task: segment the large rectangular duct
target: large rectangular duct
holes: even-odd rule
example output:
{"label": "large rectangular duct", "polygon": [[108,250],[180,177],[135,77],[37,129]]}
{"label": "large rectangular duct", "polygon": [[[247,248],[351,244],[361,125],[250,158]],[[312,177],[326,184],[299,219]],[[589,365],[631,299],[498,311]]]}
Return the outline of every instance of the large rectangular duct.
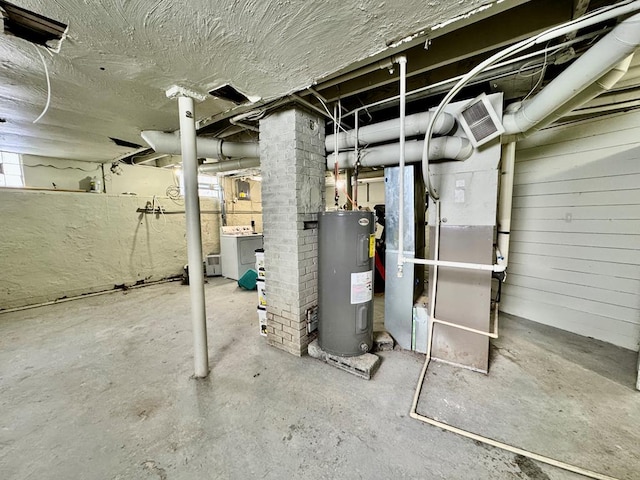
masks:
{"label": "large rectangular duct", "polygon": [[[395,269],[398,257],[399,239],[398,223],[399,215],[399,180],[401,173],[400,167],[387,167],[385,171],[385,227],[386,249],[385,264],[387,268],[385,283],[385,329],[390,333],[401,348],[413,350],[415,342],[415,327],[413,323],[413,303],[422,292],[424,285],[424,266],[405,264],[403,277],[398,278]],[[411,258],[425,258],[425,190],[420,169],[418,165],[409,165],[404,168],[404,214],[405,222],[403,256]]]}

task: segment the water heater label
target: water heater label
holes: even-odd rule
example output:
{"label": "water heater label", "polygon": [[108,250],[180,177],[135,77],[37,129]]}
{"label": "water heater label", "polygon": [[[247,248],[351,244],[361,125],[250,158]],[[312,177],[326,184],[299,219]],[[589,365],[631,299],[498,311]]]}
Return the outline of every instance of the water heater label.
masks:
{"label": "water heater label", "polygon": [[373,292],[373,271],[363,272],[351,273],[351,304],[359,304],[371,301]]}
{"label": "water heater label", "polygon": [[376,238],[375,234],[371,234],[369,238],[369,258],[373,258],[375,255],[375,242]]}

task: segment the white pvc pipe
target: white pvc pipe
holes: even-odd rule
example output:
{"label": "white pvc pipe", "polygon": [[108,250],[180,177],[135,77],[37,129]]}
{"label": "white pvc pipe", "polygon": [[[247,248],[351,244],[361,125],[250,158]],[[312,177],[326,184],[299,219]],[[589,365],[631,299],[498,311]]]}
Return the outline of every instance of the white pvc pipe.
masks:
{"label": "white pvc pipe", "polygon": [[[569,67],[559,75],[531,100],[524,102],[518,111],[503,116],[503,124],[507,135],[527,131],[555,112],[558,108],[566,103],[596,82],[615,66],[634,53],[640,44],[640,14],[636,14],[621,23],[586,52]],[[596,87],[593,91],[595,96],[604,89]]]}
{"label": "white pvc pipe", "polygon": [[[440,199],[435,199],[436,215],[435,235],[434,250],[434,261],[436,262],[433,269],[433,274],[429,280],[433,282],[431,286],[431,293],[429,297],[429,302],[430,312],[429,316],[430,324],[430,329],[428,339],[427,354],[427,358],[431,358],[433,331],[433,322],[430,321],[435,318],[438,272],[438,268],[440,241],[441,211]],[[415,399],[415,400],[417,404],[417,399]]]}
{"label": "white pvc pipe", "polygon": [[256,158],[240,158],[242,159],[231,160],[227,160],[215,163],[206,163],[200,166],[199,171],[204,172],[225,172],[234,170],[238,170],[250,168],[255,168],[260,166],[260,160]]}
{"label": "white pvc pipe", "polygon": [[[613,477],[595,472],[526,450],[465,430],[417,413],[417,408],[421,391],[422,391],[431,356],[434,326],[437,323],[448,325],[452,327],[468,331],[496,339],[498,334],[497,325],[497,314],[496,312],[495,329],[495,337],[493,333],[472,329],[460,325],[447,322],[430,317],[429,325],[427,354],[418,381],[414,395],[410,412],[410,417],[417,420],[467,438],[519,455],[575,473],[598,480],[618,480]],[[496,304],[495,308],[497,313],[499,307]]]}
{"label": "white pvc pipe", "polygon": [[[434,271],[431,279],[433,283],[429,299],[430,311],[428,322],[428,338],[426,358],[418,380],[410,411],[410,417],[420,421],[442,429],[510,452],[519,455],[569,471],[598,480],[617,480],[612,477],[588,470],[532,452],[465,430],[417,413],[417,408],[421,391],[422,391],[428,367],[432,358],[431,354],[433,345],[434,327],[437,323],[492,338],[498,338],[498,326],[499,304],[495,305],[494,332],[486,332],[435,318],[437,287],[438,266],[447,263],[457,263],[458,268],[469,268],[462,263],[458,262],[445,262],[439,260],[441,213],[440,211],[440,199],[435,199],[436,215],[434,260],[430,262],[434,265]],[[484,271],[490,266],[481,266]],[[408,262],[415,259],[404,259]],[[499,265],[490,267],[501,267]]]}
{"label": "white pvc pipe", "polygon": [[498,330],[498,305],[496,305],[494,311],[494,332],[487,332],[458,324],[434,318],[430,321],[435,324],[440,324],[477,334],[489,337],[495,339],[499,337]]}
{"label": "white pvc pipe", "polygon": [[[445,159],[450,160],[465,160],[470,157],[473,152],[473,148],[469,140],[463,137],[453,136],[449,137],[438,137],[431,139],[429,153],[431,160]],[[386,166],[399,164],[399,143],[394,143],[359,150],[360,165],[364,167]],[[420,162],[422,156],[424,141],[420,140],[405,141],[404,157],[406,163]],[[353,150],[349,152],[342,152],[337,155],[338,169],[353,168],[358,157]],[[335,160],[335,152],[327,158],[327,169],[333,169]]]}
{"label": "white pvc pipe", "polygon": [[[400,119],[399,118],[372,124],[358,128],[358,141],[361,146],[385,142],[398,139]],[[432,112],[424,112],[405,116],[405,135],[410,137],[424,134],[432,116]],[[434,133],[440,135],[445,135],[451,131],[455,125],[455,119],[452,114],[447,113],[438,117],[434,127]],[[338,149],[342,150],[352,148],[356,145],[356,129],[338,133]],[[335,148],[335,140],[334,135],[328,135],[325,140],[325,148],[328,153],[333,152]],[[400,69],[402,72],[402,64],[399,59]],[[406,98],[406,84],[404,97]]]}
{"label": "white pvc pipe", "polygon": [[415,258],[402,258],[403,262],[439,267],[460,268],[458,269],[477,270],[499,272],[503,272],[507,268],[503,265],[495,264],[479,264],[475,263],[459,262],[440,260],[435,260]]}
{"label": "white pvc pipe", "polygon": [[515,162],[516,142],[511,142],[502,146],[501,176],[499,202],[498,207],[497,248],[499,253],[498,263],[507,266],[508,262],[511,222]]}
{"label": "white pvc pipe", "polygon": [[405,169],[405,142],[406,110],[406,70],[407,60],[405,56],[399,56],[398,61],[400,69],[400,93],[399,144],[399,199],[398,244],[397,273],[397,277],[403,277],[404,226],[404,191],[405,187],[404,183]]}
{"label": "white pvc pipe", "polygon": [[[215,158],[222,160],[235,157],[250,158],[259,158],[259,147],[258,143],[242,142],[229,142],[215,138],[197,137],[196,157],[201,158]],[[154,151],[166,154],[177,155],[181,153],[181,141],[180,136],[174,133],[169,133],[158,131],[147,130],[141,132],[141,136]]]}
{"label": "white pvc pipe", "polygon": [[194,101],[191,97],[179,96],[178,100],[180,120],[181,142],[181,151],[183,166],[185,197],[185,215],[187,230],[187,247],[189,282],[194,343],[194,362],[195,378],[206,378],[209,372],[204,287],[204,277],[201,232],[200,207],[198,191],[198,171]]}

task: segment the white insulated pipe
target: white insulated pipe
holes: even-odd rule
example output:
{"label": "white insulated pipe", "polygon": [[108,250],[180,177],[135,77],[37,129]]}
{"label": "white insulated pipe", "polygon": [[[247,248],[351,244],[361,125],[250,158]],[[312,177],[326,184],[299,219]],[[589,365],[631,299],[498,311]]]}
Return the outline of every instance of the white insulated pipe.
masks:
{"label": "white insulated pipe", "polygon": [[197,378],[206,378],[209,372],[204,287],[204,277],[201,232],[201,220],[198,190],[198,171],[194,101],[192,97],[180,96],[178,100],[180,120],[181,144],[181,151],[183,166],[185,197],[185,215],[187,230],[187,246],[189,282],[194,343],[194,373]]}
{"label": "white insulated pipe", "polygon": [[[221,160],[238,157],[245,158],[259,158],[259,147],[258,143],[244,142],[229,142],[216,138],[196,137],[196,158],[215,158]],[[141,131],[141,136],[154,151],[166,154],[177,155],[181,153],[181,140],[180,136],[173,133],[168,133],[160,131],[149,130]]]}
{"label": "white insulated pipe", "polygon": [[[562,106],[591,86],[618,64],[634,53],[640,44],[640,14],[635,14],[618,25],[551,82],[531,100],[524,102],[518,110],[503,117],[503,123],[506,135],[528,131],[558,110],[558,106]],[[596,96],[601,90],[597,86],[592,90]]]}
{"label": "white insulated pipe", "polygon": [[[463,137],[452,136],[448,137],[436,137],[431,140],[429,150],[429,160],[465,160],[470,157],[473,152],[473,148],[469,140]],[[372,167],[399,164],[399,143],[395,143],[362,149],[359,152],[360,166],[365,167]],[[410,163],[419,162],[422,157],[424,140],[412,140],[405,142],[404,154],[405,162]],[[357,158],[354,151],[342,152],[337,155],[338,169],[353,168]],[[335,154],[327,157],[327,169],[334,169]]]}
{"label": "white insulated pipe", "polygon": [[[400,118],[360,127],[357,132],[358,142],[360,146],[385,142],[395,140],[399,138]],[[405,117],[405,136],[413,136],[424,135],[433,114],[430,112],[423,112],[411,115]],[[452,131],[455,125],[455,117],[447,112],[438,117],[434,125],[434,134],[441,135],[445,135]],[[356,146],[356,130],[348,130],[350,131],[338,133],[338,140],[337,144],[339,150],[347,149]],[[325,140],[325,147],[327,152],[334,152],[336,143],[334,135],[328,135]],[[402,64],[399,59],[400,68],[402,71]]]}
{"label": "white insulated pipe", "polygon": [[239,159],[227,160],[214,163],[205,163],[199,167],[199,171],[212,173],[236,170],[259,167],[260,165],[260,160],[256,158],[241,158]]}
{"label": "white insulated pipe", "polygon": [[524,137],[552,123],[577,108],[612,88],[627,72],[633,58],[633,54],[627,57],[615,66],[596,81],[587,87],[575,96],[557,108],[549,115],[537,123],[521,136]]}

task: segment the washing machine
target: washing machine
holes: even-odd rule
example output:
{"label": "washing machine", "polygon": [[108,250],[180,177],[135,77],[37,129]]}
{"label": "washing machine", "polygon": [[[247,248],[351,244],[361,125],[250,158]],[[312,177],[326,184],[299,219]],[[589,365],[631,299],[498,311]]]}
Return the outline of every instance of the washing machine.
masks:
{"label": "washing machine", "polygon": [[232,279],[237,280],[248,270],[255,268],[255,250],[263,248],[263,235],[254,233],[251,226],[223,226],[221,230],[220,242],[221,250],[221,266],[222,276]]}

